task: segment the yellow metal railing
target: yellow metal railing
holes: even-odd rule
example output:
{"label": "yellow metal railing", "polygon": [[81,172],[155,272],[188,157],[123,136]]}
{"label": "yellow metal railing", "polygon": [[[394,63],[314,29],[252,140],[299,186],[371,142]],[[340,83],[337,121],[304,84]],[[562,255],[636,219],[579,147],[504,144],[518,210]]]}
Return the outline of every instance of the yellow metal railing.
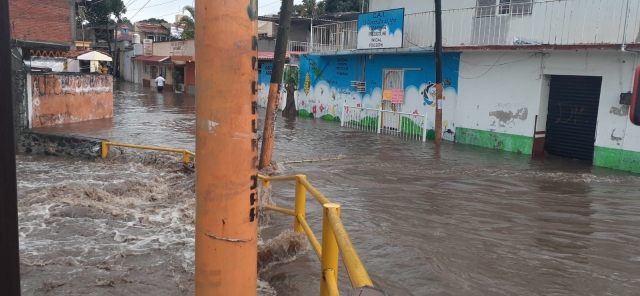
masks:
{"label": "yellow metal railing", "polygon": [[[332,203],[314,187],[308,182],[305,175],[279,176],[272,177],[259,175],[263,186],[270,187],[272,182],[289,181],[296,181],[295,196],[295,206],[294,210],[271,206],[266,206],[266,209],[295,217],[294,218],[294,232],[305,232],[311,245],[321,262],[321,275],[320,296],[334,296],[339,295],[337,282],[338,276],[339,253],[341,255],[353,289],[357,291],[368,292],[362,295],[387,295],[382,291],[374,288],[371,280],[350,239],[340,218],[340,205]],[[306,221],[306,197],[308,191],[323,207],[322,242],[320,243]],[[102,142],[102,158],[107,158],[110,146],[181,153],[183,162],[188,163],[190,160],[189,156],[196,158],[196,154],[188,150],[108,142]]]}
{"label": "yellow metal railing", "polygon": [[[293,210],[270,206],[265,207],[269,210],[294,216],[294,232],[305,232],[311,244],[321,263],[321,275],[320,296],[326,296],[339,295],[337,283],[338,273],[338,257],[340,253],[353,288],[363,290],[361,289],[373,288],[373,284],[348,235],[340,217],[341,210],[340,205],[332,203],[308,182],[305,175],[285,176],[270,177],[261,175],[262,185],[270,188],[271,182],[282,181],[296,181],[295,196],[295,209]],[[319,243],[315,235],[310,228],[305,218],[306,212],[306,195],[308,191],[323,207],[323,214],[322,243]],[[371,290],[376,295],[385,295],[383,291]]]}
{"label": "yellow metal railing", "polygon": [[189,163],[190,159],[189,156],[194,156],[195,158],[196,154],[188,150],[184,149],[162,148],[164,147],[149,146],[129,144],[118,143],[112,142],[102,142],[101,147],[101,154],[102,158],[106,158],[108,155],[110,146],[124,147],[131,148],[149,150],[162,151],[178,153],[182,153],[182,161],[185,163]]}

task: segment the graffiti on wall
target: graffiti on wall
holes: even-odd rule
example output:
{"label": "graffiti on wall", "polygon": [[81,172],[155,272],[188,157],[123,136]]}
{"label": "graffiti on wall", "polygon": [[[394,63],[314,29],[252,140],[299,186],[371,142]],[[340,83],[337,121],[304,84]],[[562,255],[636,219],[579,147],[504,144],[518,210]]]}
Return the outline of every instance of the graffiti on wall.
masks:
{"label": "graffiti on wall", "polygon": [[94,119],[113,117],[113,77],[109,75],[79,74],[36,74],[31,76],[31,83],[30,96],[33,113],[33,127],[54,125]]}

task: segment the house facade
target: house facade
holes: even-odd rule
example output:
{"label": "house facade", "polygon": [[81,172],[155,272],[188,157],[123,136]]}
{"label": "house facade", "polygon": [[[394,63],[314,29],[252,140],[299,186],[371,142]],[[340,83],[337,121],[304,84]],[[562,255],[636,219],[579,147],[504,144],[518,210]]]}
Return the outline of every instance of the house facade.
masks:
{"label": "house facade", "polygon": [[[589,161],[598,166],[640,172],[640,127],[633,126],[628,119],[628,98],[640,49],[640,2],[625,0],[462,0],[443,2],[443,63],[444,99],[441,107],[443,111],[443,139],[459,143],[475,145],[535,156],[544,153]],[[435,137],[435,62],[433,48],[435,41],[435,17],[433,1],[387,0],[370,0],[370,14],[362,15],[360,21],[314,26],[310,53],[301,58],[299,114],[341,121],[359,108],[378,109],[415,115],[401,115],[396,130],[426,130],[430,138]]]}

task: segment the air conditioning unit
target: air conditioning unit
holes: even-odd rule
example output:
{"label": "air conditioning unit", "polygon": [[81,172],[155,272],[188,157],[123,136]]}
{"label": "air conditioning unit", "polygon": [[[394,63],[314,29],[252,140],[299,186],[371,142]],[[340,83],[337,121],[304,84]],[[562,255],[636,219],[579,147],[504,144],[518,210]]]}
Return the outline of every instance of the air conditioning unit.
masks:
{"label": "air conditioning unit", "polygon": [[366,91],[366,82],[364,81],[352,81],[351,84],[351,86],[355,88],[359,93],[365,93]]}

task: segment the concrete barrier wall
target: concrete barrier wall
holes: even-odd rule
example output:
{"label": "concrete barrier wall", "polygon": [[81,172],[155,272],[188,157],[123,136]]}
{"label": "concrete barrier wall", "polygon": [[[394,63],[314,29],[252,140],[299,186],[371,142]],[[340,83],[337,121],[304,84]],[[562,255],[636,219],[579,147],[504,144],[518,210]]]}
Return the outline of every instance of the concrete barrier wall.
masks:
{"label": "concrete barrier wall", "polygon": [[113,79],[112,75],[77,73],[45,73],[41,74],[31,74],[28,80],[30,84],[28,91],[30,113],[30,127],[40,127],[113,117]]}
{"label": "concrete barrier wall", "polygon": [[89,158],[94,158],[101,157],[101,143],[106,140],[102,139],[85,137],[73,135],[66,135],[56,134],[34,131],[25,131],[21,136],[18,145],[18,152],[37,155],[58,156]]}

